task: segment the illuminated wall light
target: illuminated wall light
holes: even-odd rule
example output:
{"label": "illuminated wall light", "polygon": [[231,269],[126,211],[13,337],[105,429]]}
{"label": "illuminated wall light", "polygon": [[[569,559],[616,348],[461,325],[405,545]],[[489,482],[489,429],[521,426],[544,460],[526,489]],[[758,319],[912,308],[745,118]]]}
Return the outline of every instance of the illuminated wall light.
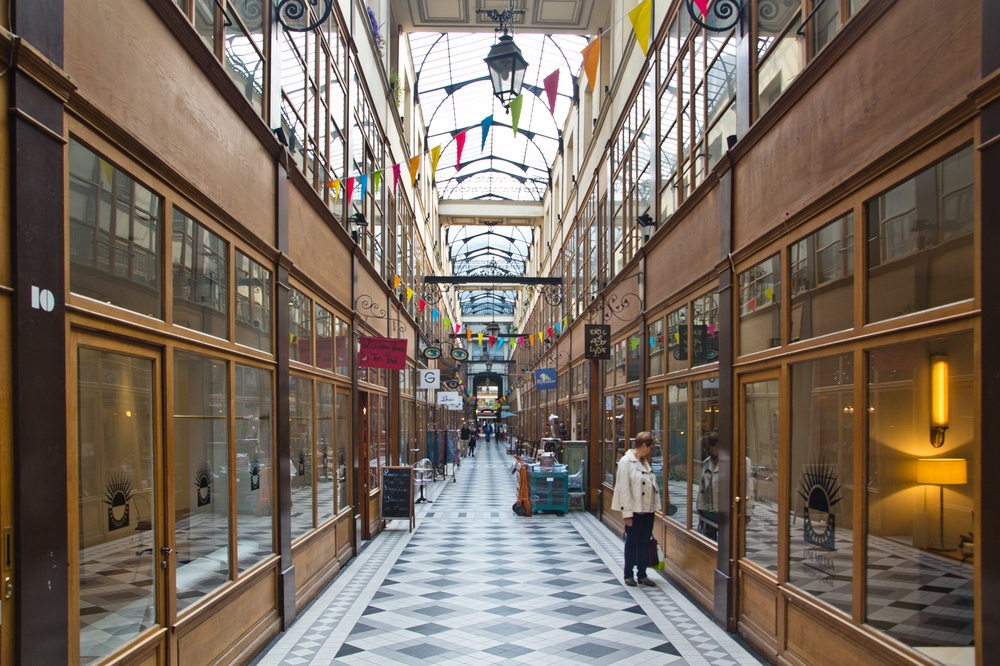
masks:
{"label": "illuminated wall light", "polygon": [[941,448],[945,441],[945,432],[949,425],[948,375],[949,377],[948,360],[946,355],[941,354],[931,356],[931,403],[930,436],[931,443],[934,448]]}

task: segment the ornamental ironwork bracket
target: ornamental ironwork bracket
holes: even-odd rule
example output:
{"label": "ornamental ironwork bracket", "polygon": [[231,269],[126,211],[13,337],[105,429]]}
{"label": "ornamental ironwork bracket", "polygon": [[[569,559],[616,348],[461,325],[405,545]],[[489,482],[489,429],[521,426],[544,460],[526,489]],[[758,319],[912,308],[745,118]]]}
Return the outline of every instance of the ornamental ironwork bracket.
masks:
{"label": "ornamental ironwork bracket", "polygon": [[714,0],[708,9],[706,15],[702,15],[700,10],[695,4],[695,0],[684,0],[690,16],[695,23],[709,31],[718,32],[725,32],[730,30],[738,24],[743,8],[741,0]]}
{"label": "ornamental ironwork bracket", "polygon": [[[276,0],[274,7],[278,21],[285,29],[296,32],[308,32],[322,25],[328,18],[332,10],[333,0]],[[249,4],[254,0],[246,0]],[[312,16],[310,21],[310,8]]]}
{"label": "ornamental ironwork bracket", "polygon": [[[642,316],[643,308],[643,303],[642,299],[638,294],[632,293],[627,293],[619,297],[617,294],[613,294],[604,300],[603,307],[604,320],[606,321],[613,317],[618,320],[631,323]],[[638,308],[638,314],[630,319],[622,315],[622,313],[630,310],[637,305]]]}
{"label": "ornamental ironwork bracket", "polygon": [[363,294],[356,299],[354,306],[355,310],[362,316],[366,318],[373,317],[380,319],[386,318],[387,314],[386,310],[378,305],[379,304],[367,294]]}

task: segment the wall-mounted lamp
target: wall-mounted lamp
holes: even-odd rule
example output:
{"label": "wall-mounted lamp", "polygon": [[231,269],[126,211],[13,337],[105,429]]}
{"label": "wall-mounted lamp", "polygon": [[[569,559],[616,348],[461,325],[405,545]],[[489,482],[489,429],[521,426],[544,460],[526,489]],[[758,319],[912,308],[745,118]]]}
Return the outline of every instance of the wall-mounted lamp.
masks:
{"label": "wall-mounted lamp", "polygon": [[355,228],[351,231],[351,235],[355,243],[359,242],[360,233],[361,229],[367,226],[367,221],[362,213],[358,212],[348,218],[348,220]]}
{"label": "wall-mounted lamp", "polygon": [[968,482],[967,471],[967,460],[962,458],[923,458],[917,460],[917,483],[927,485],[938,485],[940,490],[940,544],[939,549],[944,550],[944,508],[943,485],[964,485]]}
{"label": "wall-mounted lamp", "polygon": [[577,181],[577,178],[575,174],[573,175],[571,175],[571,177],[573,185],[576,185]]}
{"label": "wall-mounted lamp", "polygon": [[491,372],[493,367],[493,363],[492,362],[488,362],[484,364],[487,372]]}
{"label": "wall-mounted lamp", "polygon": [[656,223],[653,219],[648,213],[643,213],[645,214],[639,216],[636,220],[637,224],[641,227],[655,226]]}
{"label": "wall-mounted lamp", "polygon": [[931,445],[935,448],[941,448],[945,441],[945,432],[949,426],[949,415],[948,382],[949,375],[947,354],[936,354],[931,357],[931,402],[930,435]]}

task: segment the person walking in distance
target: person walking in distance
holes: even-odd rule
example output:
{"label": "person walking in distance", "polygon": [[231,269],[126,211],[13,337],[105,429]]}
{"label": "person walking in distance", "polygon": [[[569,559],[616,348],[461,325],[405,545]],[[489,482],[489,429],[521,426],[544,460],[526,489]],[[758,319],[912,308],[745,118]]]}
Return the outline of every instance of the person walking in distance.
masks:
{"label": "person walking in distance", "polygon": [[469,445],[469,455],[475,458],[475,451],[480,430],[478,426],[473,430]]}
{"label": "person walking in distance", "polygon": [[460,443],[459,450],[462,457],[466,456],[468,451],[470,439],[472,432],[467,422],[462,425],[460,431],[460,435],[459,439]]}
{"label": "person walking in distance", "polygon": [[621,512],[625,526],[624,565],[624,583],[633,587],[638,584],[655,587],[654,583],[647,577],[648,554],[654,519],[654,513],[658,504],[658,485],[649,461],[656,442],[650,432],[644,431],[637,434],[633,443],[633,448],[626,452],[619,461],[611,508]]}

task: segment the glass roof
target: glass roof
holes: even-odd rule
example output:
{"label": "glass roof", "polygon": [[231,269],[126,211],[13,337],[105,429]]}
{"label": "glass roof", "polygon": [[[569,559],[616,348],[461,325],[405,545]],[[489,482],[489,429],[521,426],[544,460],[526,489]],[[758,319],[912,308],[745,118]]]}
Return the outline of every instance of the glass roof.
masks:
{"label": "glass roof", "polygon": [[[558,150],[561,129],[572,103],[572,73],[579,71],[582,59],[581,50],[587,43],[586,37],[573,35],[514,34],[514,40],[529,64],[524,80],[522,109],[517,137],[513,136],[510,116],[493,96],[487,66],[483,60],[497,37],[488,33],[410,33],[409,38],[414,64],[417,69],[417,90],[427,128],[429,149],[439,144],[444,147],[436,175],[437,188],[441,199],[462,200],[475,199],[541,201],[549,184],[549,169]],[[550,114],[542,80],[558,68],[560,72],[558,92],[554,115]],[[456,165],[457,147],[454,137],[465,129],[469,130],[463,151],[461,170]],[[481,121],[492,113],[495,121],[483,147],[481,141]]]}
{"label": "glass roof", "polygon": [[461,312],[465,315],[514,315],[518,292],[514,290],[503,290],[501,291],[464,291],[459,293],[459,301]]}
{"label": "glass roof", "polygon": [[459,276],[463,275],[490,276],[525,276],[534,234],[534,227],[518,226],[451,226],[446,228],[446,241],[449,248],[449,258],[452,263],[452,274]]}

